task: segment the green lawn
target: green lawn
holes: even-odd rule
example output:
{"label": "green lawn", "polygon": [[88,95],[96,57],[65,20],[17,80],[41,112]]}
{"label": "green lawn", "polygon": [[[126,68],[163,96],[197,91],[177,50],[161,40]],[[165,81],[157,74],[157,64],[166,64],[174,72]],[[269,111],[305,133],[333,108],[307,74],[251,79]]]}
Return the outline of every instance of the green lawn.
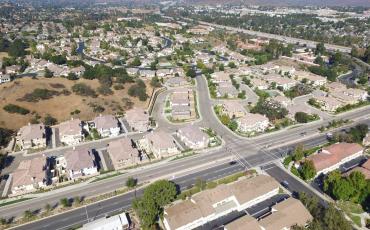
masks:
{"label": "green lawn", "polygon": [[345,212],[349,214],[351,213],[360,214],[364,212],[363,207],[362,209],[361,205],[353,203],[354,202],[346,201],[339,201],[338,204],[339,208],[340,208]]}
{"label": "green lawn", "polygon": [[355,224],[360,227],[362,226],[361,222],[361,218],[358,216],[350,215],[350,217]]}

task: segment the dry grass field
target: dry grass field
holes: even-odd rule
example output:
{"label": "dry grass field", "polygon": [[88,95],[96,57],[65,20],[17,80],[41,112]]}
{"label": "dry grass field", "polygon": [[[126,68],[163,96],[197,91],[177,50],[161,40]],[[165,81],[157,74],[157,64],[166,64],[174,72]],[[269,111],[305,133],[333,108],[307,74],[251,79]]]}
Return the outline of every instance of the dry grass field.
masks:
{"label": "dry grass field", "polygon": [[[91,80],[81,79],[77,81],[72,81],[62,78],[39,78],[35,79],[29,78],[22,78],[9,83],[0,85],[0,127],[12,129],[18,129],[28,123],[37,114],[41,116],[41,122],[48,113],[60,122],[71,118],[71,112],[78,110],[82,111],[78,114],[72,116],[85,120],[91,120],[100,113],[93,111],[92,104],[102,106],[106,110],[101,114],[112,114],[121,113],[127,108],[127,104],[123,98],[129,98],[135,107],[147,108],[149,99],[145,102],[141,102],[136,98],[129,96],[127,92],[131,84],[125,84],[123,90],[113,90],[115,94],[108,96],[103,96],[99,95],[97,98],[85,97],[79,96],[73,93],[67,96],[61,95],[49,99],[36,102],[16,101],[27,93],[31,93],[34,89],[39,88],[60,91],[64,88],[55,88],[55,84],[59,84],[64,85],[66,89],[72,92],[71,87],[76,83],[84,83],[95,89],[101,84],[96,80]],[[30,110],[36,113],[26,115],[11,114],[3,110],[3,106],[10,103],[15,104]],[[149,83],[146,83],[147,87],[147,94],[151,96],[152,90]]]}

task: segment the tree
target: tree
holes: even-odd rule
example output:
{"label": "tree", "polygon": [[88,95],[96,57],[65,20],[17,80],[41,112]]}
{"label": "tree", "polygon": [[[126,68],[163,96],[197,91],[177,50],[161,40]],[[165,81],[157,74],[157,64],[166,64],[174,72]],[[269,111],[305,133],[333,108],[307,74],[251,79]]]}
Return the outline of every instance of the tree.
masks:
{"label": "tree", "polygon": [[304,156],[304,146],[302,144],[298,144],[297,147],[296,145],[293,153],[293,157],[294,161],[300,161]]}
{"label": "tree", "polygon": [[25,210],[23,215],[24,219],[29,220],[33,218],[35,216],[33,212],[29,210]]}
{"label": "tree", "polygon": [[330,230],[338,230],[339,225],[340,227],[340,229],[343,230],[351,230],[352,228],[351,224],[346,220],[342,212],[338,210],[337,210],[331,203],[327,209],[326,209],[323,217],[323,221],[325,225],[325,229]]}
{"label": "tree", "polygon": [[236,64],[233,62],[229,62],[228,65],[229,68],[236,68]]}
{"label": "tree", "polygon": [[136,186],[137,184],[137,179],[135,179],[132,177],[128,177],[128,179],[126,181],[126,185],[128,188],[132,188]]}
{"label": "tree", "polygon": [[51,126],[56,124],[57,123],[57,119],[53,117],[49,114],[48,113],[44,119],[44,124],[47,126]]}
{"label": "tree", "polygon": [[51,209],[52,209],[50,204],[49,203],[45,205],[44,209],[46,213],[50,213]]}
{"label": "tree", "polygon": [[67,77],[68,80],[78,80],[78,76],[74,73],[70,72]]}
{"label": "tree", "polygon": [[161,86],[161,82],[159,78],[156,76],[152,78],[150,83],[152,87],[157,88]]}
{"label": "tree", "polygon": [[[0,147],[2,147],[8,145],[9,141],[10,141],[13,134],[13,131],[8,129],[2,128],[0,128]],[[0,168],[1,170],[1,166]]]}
{"label": "tree", "polygon": [[238,126],[237,122],[234,120],[232,120],[228,125],[229,128],[233,131],[237,130]]}
{"label": "tree", "polygon": [[303,179],[308,180],[312,179],[316,174],[316,170],[312,161],[308,160],[305,160],[301,167],[301,169],[300,171],[303,178]]}
{"label": "tree", "polygon": [[285,108],[278,102],[272,100],[268,100],[260,99],[256,105],[256,106],[251,109],[251,112],[254,113],[258,113],[266,115],[269,119],[270,120],[275,120],[284,118],[288,113],[288,110]]}
{"label": "tree", "polygon": [[148,95],[146,93],[146,87],[145,83],[141,80],[137,80],[136,84],[135,84],[129,87],[128,94],[133,97],[139,97],[139,100],[142,101],[146,101],[148,97]]}
{"label": "tree", "polygon": [[60,199],[60,204],[65,208],[66,208],[70,206],[70,202],[68,198],[64,198]]}
{"label": "tree", "polygon": [[48,78],[52,78],[53,76],[53,72],[52,72],[46,67],[45,66],[44,73],[44,77]]}
{"label": "tree", "polygon": [[25,55],[26,54],[25,49],[26,49],[26,45],[22,40],[18,39],[17,39],[12,43],[11,43],[8,50],[8,54],[13,57],[20,57]]}
{"label": "tree", "polygon": [[189,68],[186,72],[186,76],[193,78],[197,77],[196,76],[196,72],[193,68]]}
{"label": "tree", "polygon": [[132,204],[135,211],[139,217],[143,229],[150,229],[154,225],[156,221],[163,211],[163,207],[174,200],[174,199],[177,194],[177,192],[175,184],[169,181],[165,180],[159,180],[150,185],[145,189],[142,197],[134,200]]}
{"label": "tree", "polygon": [[139,57],[135,57],[133,61],[131,62],[131,66],[140,66],[142,64]]}
{"label": "tree", "polygon": [[333,189],[332,193],[335,198],[339,200],[349,200],[349,199],[352,195],[354,193],[354,189],[349,181],[344,179],[342,179],[333,185]]}
{"label": "tree", "polygon": [[326,53],[326,49],[324,43],[320,42],[321,43],[317,43],[315,51],[315,55],[324,55]]}

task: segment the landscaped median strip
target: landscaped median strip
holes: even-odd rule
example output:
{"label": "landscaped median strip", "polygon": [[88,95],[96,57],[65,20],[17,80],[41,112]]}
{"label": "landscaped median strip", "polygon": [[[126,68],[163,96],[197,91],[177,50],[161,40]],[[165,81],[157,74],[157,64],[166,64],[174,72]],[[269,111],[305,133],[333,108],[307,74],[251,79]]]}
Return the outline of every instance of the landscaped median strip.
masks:
{"label": "landscaped median strip", "polygon": [[1,207],[13,204],[20,202],[21,202],[32,199],[34,197],[25,197],[27,198],[22,198],[16,199],[9,201],[0,203],[0,207]]}

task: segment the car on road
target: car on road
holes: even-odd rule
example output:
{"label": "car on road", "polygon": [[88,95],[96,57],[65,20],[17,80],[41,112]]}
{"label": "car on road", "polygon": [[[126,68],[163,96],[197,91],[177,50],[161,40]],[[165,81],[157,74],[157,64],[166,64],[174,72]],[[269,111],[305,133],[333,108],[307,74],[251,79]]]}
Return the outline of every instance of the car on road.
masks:
{"label": "car on road", "polygon": [[285,180],[281,182],[281,185],[284,187],[288,189],[289,187],[289,182]]}
{"label": "car on road", "polygon": [[326,133],[326,138],[330,140],[331,138],[332,140],[333,134],[331,132],[327,132],[329,133]]}

